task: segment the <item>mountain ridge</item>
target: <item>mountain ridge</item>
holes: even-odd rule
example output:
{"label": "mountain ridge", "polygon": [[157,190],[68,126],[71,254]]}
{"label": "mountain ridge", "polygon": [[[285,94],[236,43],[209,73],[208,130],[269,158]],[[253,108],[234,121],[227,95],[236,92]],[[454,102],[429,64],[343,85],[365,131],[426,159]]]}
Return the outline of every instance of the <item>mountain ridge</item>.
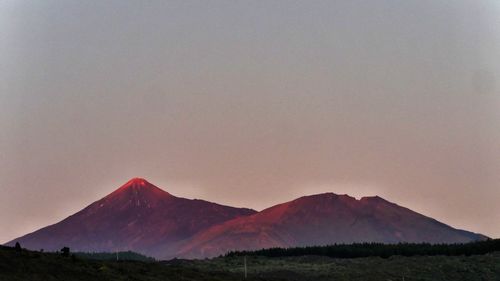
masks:
{"label": "mountain ridge", "polygon": [[238,216],[252,214],[256,210],[226,206],[202,200],[176,197],[140,178],[134,178],[104,197],[87,206],[78,212],[58,222],[8,242],[7,246],[19,241],[25,248],[32,249],[58,250],[65,245],[77,251],[109,252],[131,250],[156,257],[162,251],[170,251],[178,242],[191,236],[204,228]]}
{"label": "mountain ridge", "polygon": [[273,206],[255,214],[230,220],[197,234],[181,247],[180,255],[189,258],[196,258],[221,255],[229,251],[248,250],[257,250],[261,248],[317,246],[339,243],[372,242],[389,243],[412,242],[447,243],[460,243],[483,239],[487,236],[453,228],[432,218],[425,216],[377,196],[364,197],[359,200],[347,195],[339,195],[332,193],[323,193],[298,198],[294,200]]}
{"label": "mountain ridge", "polygon": [[305,196],[267,208],[259,212],[245,208],[237,208],[197,199],[188,199],[175,196],[141,178],[133,178],[109,194],[59,222],[12,240],[6,244],[11,245],[18,241],[28,249],[58,250],[64,246],[80,251],[109,252],[130,250],[158,258],[167,259],[176,257],[191,258],[213,257],[234,250],[255,250],[263,248],[325,245],[336,243],[369,242],[396,243],[405,242],[455,243],[486,239],[486,236],[453,228],[443,223],[386,200],[378,196],[368,196],[357,199],[346,194],[340,195],[330,192]]}

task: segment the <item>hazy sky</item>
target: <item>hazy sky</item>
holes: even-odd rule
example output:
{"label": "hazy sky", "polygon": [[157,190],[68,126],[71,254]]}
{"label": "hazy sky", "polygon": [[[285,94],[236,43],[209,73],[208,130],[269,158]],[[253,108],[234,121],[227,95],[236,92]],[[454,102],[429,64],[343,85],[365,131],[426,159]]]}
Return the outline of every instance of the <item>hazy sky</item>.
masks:
{"label": "hazy sky", "polygon": [[329,191],[358,197],[378,195],[454,226],[500,238],[500,1],[406,1],[14,1],[2,0],[0,6],[0,243],[60,220],[113,191],[132,177],[140,176],[176,195],[259,209],[303,195]]}

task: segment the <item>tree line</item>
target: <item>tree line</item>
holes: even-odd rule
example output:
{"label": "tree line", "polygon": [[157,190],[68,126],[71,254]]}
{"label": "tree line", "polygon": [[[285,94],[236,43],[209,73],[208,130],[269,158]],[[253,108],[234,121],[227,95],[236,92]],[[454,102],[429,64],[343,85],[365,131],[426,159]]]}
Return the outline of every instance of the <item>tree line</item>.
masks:
{"label": "tree line", "polygon": [[381,243],[364,243],[342,244],[336,244],[324,246],[292,247],[294,248],[271,248],[253,251],[232,251],[224,255],[229,257],[234,256],[254,256],[277,257],[298,256],[311,255],[326,256],[336,258],[380,257],[385,258],[398,255],[401,256],[428,256],[445,255],[443,256],[477,255],[486,254],[491,252],[500,251],[500,239],[490,239],[486,240],[466,243],[448,244],[412,243],[385,244]]}
{"label": "tree line", "polygon": [[131,260],[137,261],[152,262],[156,259],[134,252],[130,251],[123,251],[121,252],[76,252],[75,255],[80,258],[86,259],[97,260],[124,260],[133,261]]}

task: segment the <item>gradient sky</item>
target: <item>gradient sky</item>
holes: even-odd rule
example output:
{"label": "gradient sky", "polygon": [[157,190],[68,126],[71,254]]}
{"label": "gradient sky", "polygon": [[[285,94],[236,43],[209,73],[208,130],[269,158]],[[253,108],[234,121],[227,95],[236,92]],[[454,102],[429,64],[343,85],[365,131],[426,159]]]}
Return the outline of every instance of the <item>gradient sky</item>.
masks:
{"label": "gradient sky", "polygon": [[449,224],[494,237],[500,237],[500,27],[500,1],[349,1],[4,1],[0,5],[0,243],[62,219],[117,188],[132,177],[142,176],[174,195],[260,209],[304,195],[325,192],[346,193],[356,197],[377,195]]}

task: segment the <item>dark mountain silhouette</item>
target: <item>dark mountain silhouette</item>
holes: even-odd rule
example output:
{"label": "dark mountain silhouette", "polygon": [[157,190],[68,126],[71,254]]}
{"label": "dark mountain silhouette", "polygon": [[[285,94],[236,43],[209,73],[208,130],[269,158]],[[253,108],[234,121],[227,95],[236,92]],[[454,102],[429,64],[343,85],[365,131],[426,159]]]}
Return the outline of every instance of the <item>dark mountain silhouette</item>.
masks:
{"label": "dark mountain silhouette", "polygon": [[73,251],[98,252],[133,251],[163,259],[177,257],[196,258],[217,256],[231,250],[250,250],[273,247],[287,247],[321,245],[357,242],[379,242],[388,243],[411,242],[449,243],[464,242],[485,239],[482,235],[456,229],[449,226],[378,197],[365,197],[359,200],[349,196],[330,193],[307,196],[257,212],[250,209],[225,206],[201,200],[192,200],[176,197],[140,178],[135,178],[107,196],[60,222],[13,240],[6,244],[11,246],[18,242],[25,248],[37,250],[42,248],[49,251],[59,250],[66,245]]}
{"label": "dark mountain silhouette", "polygon": [[60,250],[64,246],[70,247],[72,251],[100,252],[107,251],[125,251],[130,250],[156,257],[174,252],[178,242],[190,237],[196,233],[213,225],[241,216],[252,214],[256,212],[250,209],[229,207],[201,200],[192,200],[176,197],[140,178],[134,178],[107,196],[60,222],[13,240],[9,245],[19,241],[23,247],[30,249]]}
{"label": "dark mountain silhouette", "polygon": [[450,243],[467,242],[485,239],[482,235],[456,229],[449,226],[378,197],[365,197],[359,200],[346,195],[338,195],[331,193],[314,195],[302,197],[292,201],[274,206],[252,215],[231,220],[205,230],[186,241],[177,254],[189,258],[195,258],[220,255],[232,250],[254,250],[263,248],[326,245],[337,243],[370,242],[392,243],[410,242]]}

